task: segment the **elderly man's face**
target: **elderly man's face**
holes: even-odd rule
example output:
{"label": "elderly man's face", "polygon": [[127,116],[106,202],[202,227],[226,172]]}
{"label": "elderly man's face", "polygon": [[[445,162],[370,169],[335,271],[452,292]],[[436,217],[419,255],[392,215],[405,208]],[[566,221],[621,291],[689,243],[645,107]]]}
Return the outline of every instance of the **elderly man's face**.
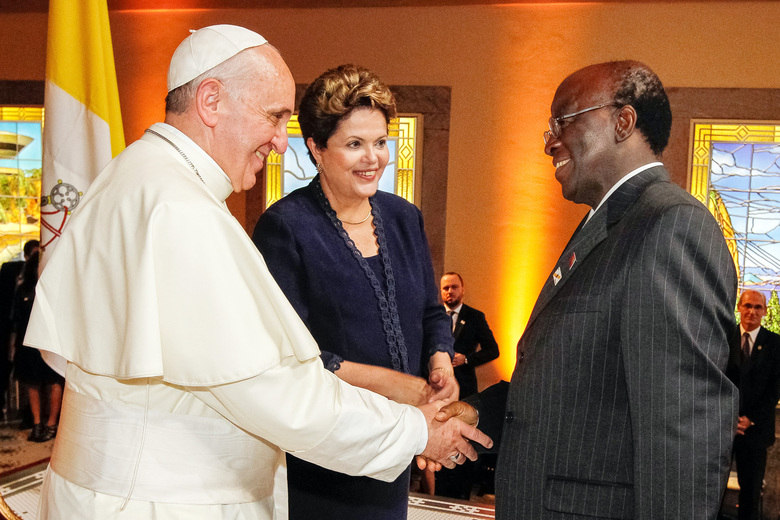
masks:
{"label": "elderly man's face", "polygon": [[751,331],[760,326],[761,322],[767,311],[764,297],[758,292],[750,290],[745,290],[740,299],[738,306],[738,310],[740,314],[740,321],[743,327],[747,331]]}
{"label": "elderly man's face", "polygon": [[249,51],[258,53],[262,58],[259,62],[259,79],[254,83],[244,87],[244,92],[229,92],[223,101],[223,117],[220,121],[219,143],[215,143],[214,157],[229,177],[234,191],[238,192],[252,188],[256,182],[256,175],[262,168],[268,155],[272,150],[283,155],[287,147],[287,123],[291,116],[294,104],[295,84],[289,69],[275,50],[264,46]]}
{"label": "elderly man's face", "polygon": [[[577,203],[583,203],[596,207],[612,184],[612,162],[615,145],[615,106],[609,105],[560,121],[561,130],[559,136],[550,138],[545,147],[545,153],[553,158],[556,179],[561,185],[564,198]],[[551,116],[558,117],[611,102],[613,95],[607,71],[601,69],[587,68],[573,74],[560,85],[554,97],[551,107]]]}

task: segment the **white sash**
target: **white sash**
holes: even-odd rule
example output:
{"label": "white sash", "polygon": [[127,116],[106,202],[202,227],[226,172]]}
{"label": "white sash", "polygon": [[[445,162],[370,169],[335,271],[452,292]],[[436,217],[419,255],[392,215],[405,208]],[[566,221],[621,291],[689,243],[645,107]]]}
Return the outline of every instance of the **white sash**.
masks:
{"label": "white sash", "polygon": [[51,467],[57,474],[73,483],[104,494],[143,501],[185,504],[225,504],[250,502],[268,498],[273,493],[273,469],[278,457],[278,451],[224,419],[166,413],[117,402],[105,402],[66,388],[62,409],[62,417],[51,460]]}

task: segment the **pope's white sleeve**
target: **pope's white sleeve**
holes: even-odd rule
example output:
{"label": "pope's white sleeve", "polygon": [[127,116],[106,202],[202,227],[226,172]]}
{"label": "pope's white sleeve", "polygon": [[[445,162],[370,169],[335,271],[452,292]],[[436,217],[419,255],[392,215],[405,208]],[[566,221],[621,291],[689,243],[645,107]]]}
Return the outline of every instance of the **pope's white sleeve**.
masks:
{"label": "pope's white sleeve", "polygon": [[213,387],[189,389],[200,399],[240,427],[257,436],[302,459],[329,469],[352,475],[367,476],[391,482],[408,466],[414,455],[422,452],[427,442],[427,425],[424,415],[415,407],[398,404],[370,391],[349,385],[324,368],[318,357],[302,363],[293,357],[287,357],[277,366],[249,379]]}

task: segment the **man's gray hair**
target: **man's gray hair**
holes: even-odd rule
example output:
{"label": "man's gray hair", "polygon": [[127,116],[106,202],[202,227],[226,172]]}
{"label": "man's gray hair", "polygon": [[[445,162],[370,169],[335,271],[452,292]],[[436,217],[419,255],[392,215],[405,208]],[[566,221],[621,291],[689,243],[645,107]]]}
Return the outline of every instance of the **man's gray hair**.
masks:
{"label": "man's gray hair", "polygon": [[217,79],[228,87],[228,92],[240,100],[245,89],[245,84],[256,77],[256,67],[251,66],[256,57],[246,49],[212,68],[188,82],[176,88],[168,93],[165,100],[165,110],[170,113],[181,114],[188,110],[195,96],[198,87],[205,79],[212,78]]}

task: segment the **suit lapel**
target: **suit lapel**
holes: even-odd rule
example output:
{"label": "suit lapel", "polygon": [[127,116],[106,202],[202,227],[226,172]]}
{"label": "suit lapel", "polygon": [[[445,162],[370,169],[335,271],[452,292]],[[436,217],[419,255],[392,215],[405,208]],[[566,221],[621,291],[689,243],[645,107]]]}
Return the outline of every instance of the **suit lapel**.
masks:
{"label": "suit lapel", "polygon": [[457,316],[457,320],[454,327],[453,332],[453,337],[457,339],[460,335],[468,317],[469,312],[467,306],[463,304]]}
{"label": "suit lapel", "polygon": [[621,185],[586,223],[586,216],[575,231],[545,282],[529,319],[526,329],[531,326],[534,320],[568,281],[577,268],[585,262],[588,256],[597,245],[607,238],[609,229],[619,222],[649,184],[659,180],[668,180],[668,175],[663,167],[653,167],[636,175]]}
{"label": "suit lapel", "polygon": [[583,220],[556,263],[551,273],[547,278],[535,305],[528,323],[529,326],[546,306],[567,282],[575,271],[587,257],[591,250],[607,236],[606,229],[606,220],[604,212],[598,211],[586,224]]}
{"label": "suit lapel", "polygon": [[764,342],[767,336],[765,330],[763,326],[761,326],[758,333],[754,344],[751,350],[750,357],[748,361],[748,369],[750,369],[757,360],[759,358],[763,355],[764,349]]}

